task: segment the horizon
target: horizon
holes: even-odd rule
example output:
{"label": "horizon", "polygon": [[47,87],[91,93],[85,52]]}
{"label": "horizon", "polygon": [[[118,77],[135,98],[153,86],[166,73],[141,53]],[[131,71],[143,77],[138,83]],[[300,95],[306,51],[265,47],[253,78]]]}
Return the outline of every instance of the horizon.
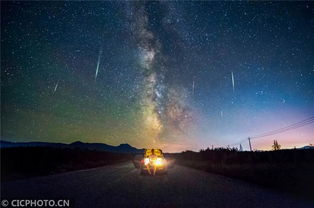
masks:
{"label": "horizon", "polygon": [[[238,147],[240,143],[244,149],[249,150],[247,137],[252,137],[252,149],[270,149],[273,141],[277,140],[283,149],[309,145],[314,142],[313,118],[314,114],[314,73],[313,2],[106,2],[1,2],[1,137],[9,140],[66,143],[77,141],[88,143],[103,143],[116,146],[125,143],[135,147],[155,147],[171,153],[190,149],[196,151],[212,146]],[[258,135],[299,123],[295,126],[268,136],[253,138]]]}
{"label": "horizon", "polygon": [[[114,147],[118,147],[122,145],[128,145],[139,150],[144,149],[148,149],[157,148],[155,147],[140,147],[134,146],[128,143],[122,143],[115,145],[105,143],[97,142],[83,142],[79,140],[73,140],[73,142],[64,143],[60,142],[52,142],[38,141],[24,140],[18,141],[14,140],[11,141],[4,139],[0,138],[0,142],[22,143],[38,143],[36,142],[42,143],[61,144],[69,145],[75,143],[79,142],[85,144],[103,144],[108,145]],[[225,149],[234,148],[238,150],[240,152],[239,147],[233,146],[234,147],[222,146],[208,146],[195,150],[197,149],[188,149],[177,151],[165,151],[163,150],[164,153],[178,153],[186,151],[190,151],[199,152],[199,151],[208,149],[213,150],[221,148]],[[314,146],[312,145],[314,144],[310,143],[309,144],[305,144],[296,146],[297,145],[291,146],[285,146],[283,147],[281,146],[281,150],[286,150],[297,149],[302,148],[308,146]],[[257,149],[253,148],[252,150],[255,151],[276,151],[271,147],[272,143],[268,148]],[[244,149],[241,151],[251,151],[248,149]],[[280,143],[278,144],[281,145]]]}

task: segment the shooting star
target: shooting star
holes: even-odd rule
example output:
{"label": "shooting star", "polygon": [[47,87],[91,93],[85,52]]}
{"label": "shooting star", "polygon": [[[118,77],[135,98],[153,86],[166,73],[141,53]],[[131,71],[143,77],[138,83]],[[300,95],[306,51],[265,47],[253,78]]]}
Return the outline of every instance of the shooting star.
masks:
{"label": "shooting star", "polygon": [[55,86],[54,88],[53,95],[54,95],[58,87],[59,81],[58,81]]}
{"label": "shooting star", "polygon": [[96,68],[95,77],[95,81],[96,81],[98,74],[100,62],[101,57],[102,53],[102,48],[100,48],[99,53],[98,60]]}
{"label": "shooting star", "polygon": [[192,89],[192,93],[194,96],[195,90],[195,82],[193,78]]}
{"label": "shooting star", "polygon": [[223,111],[221,109],[220,114],[221,119],[223,116]]}
{"label": "shooting star", "polygon": [[257,16],[256,14],[251,20],[249,23],[251,23],[253,20],[254,22],[254,20]]}
{"label": "shooting star", "polygon": [[235,84],[233,72],[231,72],[231,79],[232,81],[233,93],[235,89]]}

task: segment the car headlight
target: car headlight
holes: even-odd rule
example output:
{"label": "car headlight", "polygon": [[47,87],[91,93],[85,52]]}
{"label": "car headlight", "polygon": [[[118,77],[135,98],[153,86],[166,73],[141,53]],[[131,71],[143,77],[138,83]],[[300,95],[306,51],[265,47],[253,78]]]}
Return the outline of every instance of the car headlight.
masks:
{"label": "car headlight", "polygon": [[155,162],[156,167],[157,166],[159,166],[163,165],[163,161],[162,158],[157,158]]}
{"label": "car headlight", "polygon": [[149,164],[150,160],[149,158],[145,158],[144,160],[144,164],[147,165]]}

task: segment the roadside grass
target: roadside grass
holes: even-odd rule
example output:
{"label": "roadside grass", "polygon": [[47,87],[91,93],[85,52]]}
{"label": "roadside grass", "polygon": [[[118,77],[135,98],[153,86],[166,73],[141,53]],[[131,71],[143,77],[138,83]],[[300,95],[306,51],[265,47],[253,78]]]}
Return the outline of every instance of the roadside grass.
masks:
{"label": "roadside grass", "polygon": [[88,150],[63,148],[43,147],[20,147],[16,148],[5,148],[1,149],[1,181],[13,180],[38,176],[48,175],[70,171],[93,168],[122,162],[131,160],[134,156],[131,154],[113,153],[109,152]]}
{"label": "roadside grass", "polygon": [[235,178],[252,183],[256,184],[290,194],[306,199],[314,200],[314,150],[286,150],[267,152],[239,152],[232,150],[209,150],[201,152],[185,152],[172,155],[176,159],[176,163],[182,165],[212,173],[223,175],[228,177]]}

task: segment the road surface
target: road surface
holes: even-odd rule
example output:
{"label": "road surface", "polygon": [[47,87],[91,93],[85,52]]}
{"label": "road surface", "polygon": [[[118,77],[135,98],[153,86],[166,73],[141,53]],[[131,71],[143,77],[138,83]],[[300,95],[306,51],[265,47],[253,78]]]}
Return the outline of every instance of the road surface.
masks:
{"label": "road surface", "polygon": [[314,203],[300,201],[284,194],[261,188],[257,186],[233,179],[200,171],[193,169],[176,165],[176,166],[169,170],[168,175],[152,176],[144,176],[139,174],[139,170],[135,169],[132,163],[124,163],[119,165],[107,166],[93,169],[77,171],[42,177],[21,180],[2,183],[1,188],[2,199],[8,198],[12,199],[16,198],[43,199],[71,199],[76,207],[242,207],[282,207],[286,208],[291,207],[313,207]]}

